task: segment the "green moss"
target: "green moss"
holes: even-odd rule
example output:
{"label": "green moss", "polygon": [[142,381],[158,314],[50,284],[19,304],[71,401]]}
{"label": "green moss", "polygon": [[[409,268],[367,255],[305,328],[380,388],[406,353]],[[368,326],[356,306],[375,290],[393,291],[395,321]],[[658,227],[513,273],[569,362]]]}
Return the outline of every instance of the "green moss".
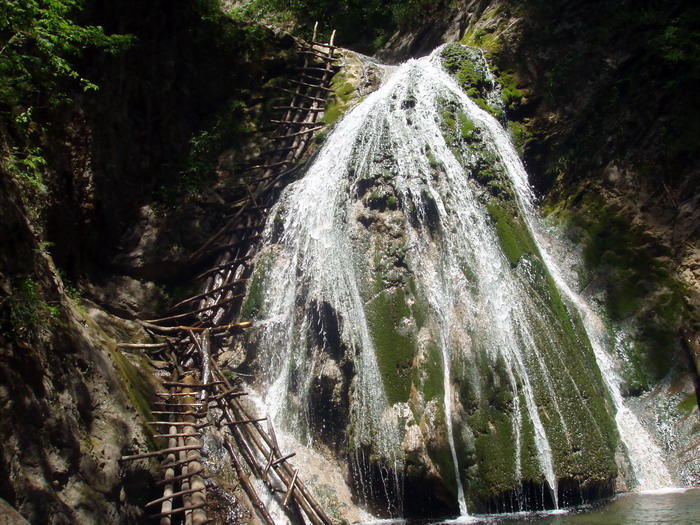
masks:
{"label": "green moss", "polygon": [[[143,372],[136,368],[123,353],[114,347],[111,352],[115,360],[119,374],[123,380],[128,394],[134,407],[140,412],[145,421],[150,421],[154,420],[151,411],[151,406],[157,399],[154,387],[149,381],[149,377]],[[151,435],[155,433],[153,428],[146,426],[147,433]],[[157,448],[153,441],[150,447]],[[146,366],[145,361],[142,365]]]}
{"label": "green moss", "polygon": [[503,73],[498,76],[498,80],[501,87],[501,98],[506,111],[513,111],[518,109],[524,93],[517,87],[517,81],[515,77],[512,73]]}
{"label": "green moss", "polygon": [[[631,223],[614,205],[608,204],[598,191],[579,190],[557,206],[549,209],[551,215],[556,216],[574,242],[582,243],[585,269],[589,281],[595,281],[605,289],[605,307],[612,322],[634,319],[638,327],[634,336],[637,344],[627,346],[628,360],[632,363],[626,380],[630,389],[649,388],[668,373],[672,364],[671,353],[676,346],[678,329],[692,319],[686,296],[688,292],[686,285],[674,278],[668,263],[669,251],[648,233]],[[646,380],[641,380],[640,373]]]}
{"label": "green moss", "polygon": [[519,480],[515,479],[515,458],[516,452],[513,439],[512,410],[513,398],[508,383],[505,363],[501,357],[494,362],[484,353],[480,353],[475,359],[481,381],[480,388],[481,394],[477,397],[463,388],[460,397],[463,404],[467,407],[467,421],[474,435],[475,468],[469,469],[464,481],[471,499],[483,500],[513,489]]}
{"label": "green moss", "polygon": [[342,115],[350,108],[351,103],[355,97],[355,84],[351,81],[347,75],[341,72],[335,75],[331,85],[332,92],[328,99],[328,103],[322,119],[323,123],[330,126],[339,120]]}
{"label": "green moss", "polygon": [[250,319],[258,314],[263,305],[265,286],[265,280],[274,259],[274,251],[267,251],[260,254],[248,287],[247,293],[241,308],[240,319],[246,320]]}
{"label": "green moss", "polygon": [[[475,47],[479,47],[493,53],[498,53],[501,48],[501,43],[497,33],[493,27],[486,28],[475,25],[471,25],[460,42],[462,44]],[[491,17],[495,15],[495,10],[491,16]],[[486,20],[485,19],[482,15],[482,20]]]}
{"label": "green moss", "polygon": [[414,380],[423,394],[424,400],[426,403],[432,400],[437,400],[441,401],[444,397],[444,366],[442,352],[436,343],[431,342],[427,349],[425,361],[421,363],[419,368],[415,369],[414,374]]}
{"label": "green moss", "polygon": [[458,121],[460,134],[463,140],[469,142],[475,139],[474,137],[478,130],[477,130],[474,122],[463,112],[460,110],[457,114]]}
{"label": "green moss", "polygon": [[521,218],[494,201],[491,201],[487,206],[489,213],[496,222],[496,228],[503,251],[512,267],[517,266],[518,262],[523,255],[528,254],[538,254],[537,248],[526,226],[523,222]]}
{"label": "green moss", "polygon": [[698,409],[698,402],[696,394],[692,393],[693,394],[688,394],[688,396],[681,402],[678,405],[679,410],[685,413],[689,413]]}
{"label": "green moss", "polygon": [[454,76],[463,90],[477,105],[497,118],[502,117],[502,112],[501,108],[493,107],[487,103],[486,98],[489,91],[493,88],[492,83],[486,76],[484,72],[477,68],[472,60],[472,52],[468,49],[461,45],[453,43],[446,45],[441,54],[445,69]]}
{"label": "green moss", "polygon": [[415,343],[411,334],[407,334],[401,327],[402,318],[410,318],[411,313],[406,301],[404,290],[400,288],[390,288],[380,293],[366,305],[371,334],[375,347],[378,364],[389,403],[405,402],[409,400],[411,384],[413,361],[415,354]]}
{"label": "green moss", "polygon": [[532,135],[522,123],[515,121],[509,121],[509,127],[514,144],[519,155],[522,157],[527,146],[533,139]]}

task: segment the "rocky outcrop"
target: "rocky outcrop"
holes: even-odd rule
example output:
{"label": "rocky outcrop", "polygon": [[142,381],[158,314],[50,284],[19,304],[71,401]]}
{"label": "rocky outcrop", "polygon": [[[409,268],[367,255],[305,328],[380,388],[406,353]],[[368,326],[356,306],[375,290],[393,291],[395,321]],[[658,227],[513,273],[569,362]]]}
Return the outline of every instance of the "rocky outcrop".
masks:
{"label": "rocky outcrop", "polygon": [[2,218],[0,226],[5,244],[0,258],[1,310],[0,342],[0,436],[2,440],[0,496],[32,523],[138,523],[142,521],[142,506],[149,495],[151,475],[147,464],[121,466],[117,459],[126,451],[145,451],[148,438],[141,417],[133,407],[149,388],[140,388],[143,378],[117,349],[115,344],[65,292],[62,281],[52,263],[35,238],[16,188],[3,173],[1,197]]}

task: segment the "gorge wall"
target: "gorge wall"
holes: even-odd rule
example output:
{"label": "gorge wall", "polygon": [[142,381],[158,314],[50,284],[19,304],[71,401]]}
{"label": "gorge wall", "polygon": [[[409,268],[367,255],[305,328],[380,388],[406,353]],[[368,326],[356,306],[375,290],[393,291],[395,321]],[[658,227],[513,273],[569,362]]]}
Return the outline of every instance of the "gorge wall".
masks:
{"label": "gorge wall", "polygon": [[[229,188],[244,160],[256,156],[276,78],[288,75],[295,62],[291,37],[278,31],[222,18],[217,2],[197,1],[183,8],[170,2],[121,2],[85,8],[75,20],[137,37],[130,48],[113,55],[91,49],[75,60],[78,70],[101,87],[98,92],[84,92],[68,79],[58,83],[73,101],[54,110],[38,103],[29,139],[17,136],[4,105],[0,274],[2,319],[0,369],[0,418],[3,423],[0,495],[33,523],[133,523],[143,519],[140,509],[153,485],[150,473],[116,464],[119,455],[147,450],[148,434],[141,426],[158,368],[135,354],[123,355],[115,342],[151,340],[132,319],[153,316],[185,294],[191,278],[209,262],[187,260],[227,214],[226,203],[236,199]],[[697,348],[700,267],[697,98],[693,96],[700,74],[696,39],[700,14],[692,1],[613,2],[594,10],[577,0],[530,2],[482,1],[440,3],[410,24],[390,24],[387,17],[367,18],[361,37],[343,36],[343,44],[369,52],[381,44],[378,55],[391,62],[426,54],[440,43],[457,40],[484,48],[503,88],[501,120],[507,120],[545,214],[569,239],[581,291],[605,311],[610,323],[630,336],[628,347],[617,349],[628,358],[622,391],[644,412],[648,407],[697,418],[692,352]],[[399,326],[406,310],[419,310],[419,292],[407,277],[404,231],[394,219],[402,202],[387,175],[393,161],[388,153],[367,173],[356,173],[365,245],[378,230],[389,235],[389,245],[373,248],[377,290],[364,291],[376,317],[371,334],[381,344],[403,344],[379,364],[392,402],[418,405],[416,384],[428,402],[415,424],[446,426],[435,407],[443,404],[434,348],[415,346],[436,320],[417,326]],[[330,347],[310,408],[314,436],[332,453],[382,476],[376,462],[360,460],[377,453],[369,448],[346,449],[350,438],[312,419],[321,414],[343,427],[352,413],[349,399],[355,366],[339,336],[344,320],[327,301],[309,304],[307,323],[322,328],[323,338],[307,337],[314,353]],[[433,515],[458,511],[448,442],[414,443],[408,471],[415,493],[431,492],[435,496],[408,513]],[[46,163],[42,192],[31,197],[6,162],[13,147],[41,147]],[[484,412],[513,402],[486,385],[487,395],[472,406],[471,384],[465,377],[457,401],[472,424],[489,434]],[[611,492],[616,475],[614,433],[602,429],[603,455],[598,470],[585,473],[592,480],[590,497]],[[455,60],[453,73],[469,96],[486,102],[484,77]],[[479,510],[504,509],[505,493],[481,487],[470,495]],[[481,183],[498,205],[508,193],[491,173],[483,173]],[[336,83],[336,97],[346,103],[357,93],[356,85]],[[461,430],[460,454],[475,456],[474,439]],[[464,139],[454,107],[444,109],[458,139]],[[497,363],[491,383],[509,383],[507,367]],[[251,355],[250,370],[258,370],[265,357]],[[502,420],[501,436],[512,435],[512,424]],[[382,22],[385,35],[380,41],[372,24]],[[542,481],[540,472],[532,475],[534,492]],[[515,228],[501,217],[501,233]],[[257,310],[252,296],[243,314]],[[434,210],[426,204],[427,231]],[[529,244],[518,237],[520,251]],[[474,366],[488,369],[485,359]]]}

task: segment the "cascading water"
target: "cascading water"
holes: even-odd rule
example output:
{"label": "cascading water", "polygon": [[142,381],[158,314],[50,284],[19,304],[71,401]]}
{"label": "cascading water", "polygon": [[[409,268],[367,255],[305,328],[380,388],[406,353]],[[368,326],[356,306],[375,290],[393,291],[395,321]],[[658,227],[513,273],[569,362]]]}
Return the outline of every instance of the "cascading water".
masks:
{"label": "cascading water", "polygon": [[443,510],[467,515],[467,501],[477,510],[520,510],[574,503],[591,494],[609,493],[616,471],[614,456],[618,438],[614,416],[624,410],[616,385],[601,362],[605,353],[584,331],[590,320],[533,234],[532,197],[523,168],[507,135],[497,121],[469,99],[440,64],[440,51],[426,58],[410,61],[395,70],[381,87],[348,113],[330,134],[301,179],[290,185],[272,210],[242,313],[257,320],[249,338],[269,413],[285,431],[349,457],[357,495],[390,514],[426,512],[421,503],[403,494],[422,493],[430,487]]}

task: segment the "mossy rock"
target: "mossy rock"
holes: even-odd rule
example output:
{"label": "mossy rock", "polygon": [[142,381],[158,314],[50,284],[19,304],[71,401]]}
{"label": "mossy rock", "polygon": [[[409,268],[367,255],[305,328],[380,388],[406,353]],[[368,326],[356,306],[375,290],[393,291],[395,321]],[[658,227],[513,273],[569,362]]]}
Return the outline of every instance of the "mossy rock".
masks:
{"label": "mossy rock", "polygon": [[387,397],[390,404],[408,401],[410,397],[413,362],[416,352],[416,345],[413,334],[407,333],[401,326],[403,320],[411,317],[411,312],[407,303],[404,290],[400,288],[390,288],[380,293],[367,304],[367,314],[370,330],[376,351],[377,361],[384,384]]}
{"label": "mossy rock", "polygon": [[632,223],[619,208],[607,202],[601,191],[586,188],[575,191],[555,207],[550,206],[547,211],[564,229],[571,240],[583,245],[583,270],[586,280],[604,291],[604,302],[611,324],[631,322],[634,326],[632,336],[634,341],[624,347],[625,359],[631,366],[626,367],[625,380],[627,392],[634,393],[646,390],[669,373],[673,364],[672,355],[679,343],[677,334],[680,327],[692,322],[691,310],[687,300],[688,286],[675,278],[669,264],[670,252],[651,235]]}
{"label": "mossy rock", "polygon": [[515,212],[508,209],[493,199],[488,205],[488,209],[489,213],[494,220],[496,229],[501,246],[511,266],[515,268],[523,255],[530,254],[540,256],[536,245],[522,218]]}

